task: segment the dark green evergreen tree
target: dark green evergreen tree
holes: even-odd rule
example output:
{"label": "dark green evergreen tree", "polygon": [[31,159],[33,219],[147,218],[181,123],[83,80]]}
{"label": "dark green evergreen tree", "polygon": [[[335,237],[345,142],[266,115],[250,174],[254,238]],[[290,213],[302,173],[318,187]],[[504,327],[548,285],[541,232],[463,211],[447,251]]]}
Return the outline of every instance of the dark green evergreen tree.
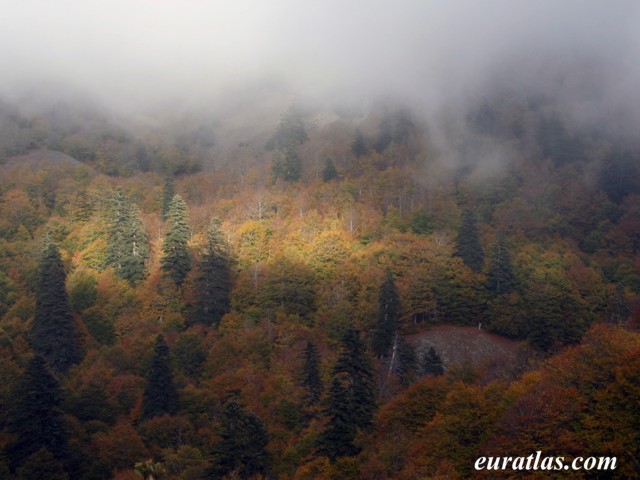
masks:
{"label": "dark green evergreen tree", "polygon": [[170,351],[162,335],[158,335],[155,343],[154,352],[151,365],[147,375],[147,384],[143,396],[143,411],[146,418],[165,415],[175,415],[177,408],[178,394],[173,381],[173,377],[170,360]]}
{"label": "dark green evergreen tree", "polygon": [[230,307],[231,276],[230,267],[230,260],[227,245],[220,227],[220,221],[214,217],[210,223],[207,232],[205,248],[198,267],[198,275],[195,282],[196,297],[190,323],[201,323],[208,326],[218,326],[223,315],[229,311]]}
{"label": "dark green evergreen tree", "polygon": [[382,153],[392,143],[393,139],[393,127],[392,122],[390,116],[386,114],[381,121],[379,127],[379,133],[374,145],[374,149],[379,153]]}
{"label": "dark green evergreen tree", "polygon": [[174,175],[173,171],[165,171],[162,205],[161,214],[161,218],[164,222],[167,220],[169,211],[170,209],[171,203],[175,195],[175,188]]}
{"label": "dark green evergreen tree", "polygon": [[36,355],[30,360],[13,393],[13,407],[8,417],[9,429],[15,436],[14,440],[6,447],[6,452],[10,462],[10,469],[14,471],[24,465],[27,459],[43,449],[49,452],[40,456],[46,456],[53,461],[51,466],[57,468],[53,463],[59,462],[68,467],[70,460],[70,453],[68,447],[69,428],[59,407],[62,400],[62,393],[58,382],[49,370],[45,360],[41,355]]}
{"label": "dark green evergreen tree", "polygon": [[213,449],[213,464],[208,472],[209,478],[220,478],[233,473],[244,479],[260,474],[265,475],[269,473],[270,456],[266,449],[269,440],[268,435],[260,419],[255,415],[246,411],[241,404],[234,400],[230,400],[224,405],[219,433],[220,439]]}
{"label": "dark green evergreen tree", "polygon": [[69,367],[80,362],[82,358],[79,342],[79,334],[76,328],[69,304],[65,284],[66,277],[61,257],[57,248],[53,243],[47,243],[43,251],[39,266],[39,275],[36,293],[35,317],[31,326],[30,341],[34,350],[45,358],[53,370],[57,372],[66,372]]}
{"label": "dark green evergreen tree", "polygon": [[387,277],[379,289],[379,298],[378,319],[375,331],[373,333],[372,345],[373,351],[379,358],[387,355],[394,341],[397,329],[400,310],[400,303],[398,291],[393,279],[392,273],[388,270]]}
{"label": "dark green evergreen tree", "polygon": [[355,135],[355,139],[352,145],[352,153],[358,158],[366,155],[369,151],[366,141],[361,131],[357,130]]}
{"label": "dark green evergreen tree", "polygon": [[305,126],[300,113],[293,105],[281,118],[277,131],[267,144],[268,150],[277,149],[283,150],[289,147],[296,147],[305,143],[308,139]]}
{"label": "dark green evergreen tree", "polygon": [[399,378],[401,385],[405,388],[410,385],[415,381],[417,366],[417,359],[415,350],[412,345],[408,343],[404,337],[398,335],[396,343],[396,350],[395,371]]}
{"label": "dark green evergreen tree", "polygon": [[171,203],[167,216],[168,230],[163,243],[162,250],[164,255],[161,260],[162,268],[166,273],[178,286],[182,285],[186,276],[190,270],[192,265],[192,261],[188,245],[190,234],[188,222],[188,215],[186,203],[179,195],[175,195]]}
{"label": "dark green evergreen tree", "polygon": [[320,376],[319,365],[320,362],[319,355],[315,346],[312,342],[308,341],[304,351],[303,352],[303,359],[304,363],[302,375],[303,384],[306,390],[306,394],[305,403],[309,406],[315,405],[319,403],[323,390],[323,384]]}
{"label": "dark green evergreen tree", "polygon": [[147,272],[146,264],[149,257],[148,238],[141,220],[138,207],[125,196],[120,188],[113,191],[110,197],[108,240],[108,248],[106,262],[107,266],[112,266],[119,277],[128,281],[133,286],[143,280]]}
{"label": "dark green evergreen tree", "polygon": [[326,429],[321,435],[318,442],[318,453],[327,456],[332,459],[342,456],[350,456],[357,453],[357,448],[352,444],[359,430],[369,430],[372,424],[372,420],[376,407],[372,367],[357,330],[349,329],[342,340],[341,352],[332,373],[332,381],[326,403],[325,414],[328,420]]}
{"label": "dark green evergreen tree", "polygon": [[322,176],[324,182],[328,182],[336,178],[338,174],[334,164],[331,158],[325,158],[325,165]]}
{"label": "dark green evergreen tree", "polygon": [[350,392],[351,387],[349,375],[345,372],[334,375],[330,385],[326,405],[326,411],[328,415],[328,424],[326,429],[320,436],[317,455],[323,455],[334,461],[338,458],[358,455],[359,449],[353,444],[359,430],[352,417],[353,409],[352,400]]}
{"label": "dark green evergreen tree", "polygon": [[429,349],[424,352],[421,359],[420,365],[421,371],[423,375],[439,376],[444,374],[444,368],[442,358],[438,354],[433,347],[429,347]]}
{"label": "dark green evergreen tree", "polygon": [[487,288],[492,292],[499,295],[512,292],[516,289],[517,284],[511,260],[504,235],[502,233],[498,233],[494,250],[492,256],[489,270],[487,274]]}
{"label": "dark green evergreen tree", "polygon": [[464,210],[462,216],[462,221],[458,233],[455,255],[461,258],[466,265],[470,267],[473,271],[478,272],[482,270],[484,261],[484,256],[481,244],[474,214],[469,210]]}
{"label": "dark green evergreen tree", "polygon": [[302,166],[302,159],[298,151],[295,147],[290,146],[284,150],[285,159],[283,177],[284,180],[288,182],[295,182],[299,180],[301,176]]}

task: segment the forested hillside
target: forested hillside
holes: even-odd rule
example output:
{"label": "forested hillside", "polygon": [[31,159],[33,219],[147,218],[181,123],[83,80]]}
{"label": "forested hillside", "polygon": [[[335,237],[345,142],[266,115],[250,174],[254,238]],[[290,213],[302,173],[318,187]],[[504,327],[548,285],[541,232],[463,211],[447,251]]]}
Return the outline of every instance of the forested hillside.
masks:
{"label": "forested hillside", "polygon": [[435,125],[424,112],[384,99],[355,110],[299,105],[280,111],[259,130],[237,128],[201,113],[156,126],[127,124],[96,110],[59,104],[47,110],[25,112],[11,102],[0,104],[0,353],[3,369],[0,391],[0,478],[10,478],[95,479],[171,478],[398,479],[471,477],[477,456],[527,454],[537,450],[568,456],[618,456],[618,467],[611,478],[638,478],[640,446],[640,210],[640,147],[638,137],[578,120],[559,99],[498,89],[474,102],[463,117],[454,112]]}

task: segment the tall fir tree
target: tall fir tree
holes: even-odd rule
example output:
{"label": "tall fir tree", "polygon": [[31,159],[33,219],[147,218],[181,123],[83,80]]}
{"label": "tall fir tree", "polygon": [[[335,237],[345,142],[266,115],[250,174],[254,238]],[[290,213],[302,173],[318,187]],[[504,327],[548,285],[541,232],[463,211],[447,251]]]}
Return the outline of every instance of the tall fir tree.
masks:
{"label": "tall fir tree", "polygon": [[71,366],[78,363],[83,359],[79,343],[79,336],[69,304],[68,297],[65,287],[66,276],[60,254],[54,243],[46,242],[40,261],[38,282],[36,292],[36,301],[35,314],[30,333],[30,342],[35,351],[45,358],[54,371],[64,373]]}
{"label": "tall fir tree", "polygon": [[199,323],[209,326],[218,326],[223,315],[229,312],[230,306],[231,277],[230,262],[227,245],[220,227],[220,221],[215,217],[210,223],[207,232],[205,248],[199,264],[195,285],[196,296],[190,323]]}
{"label": "tall fir tree", "polygon": [[266,449],[269,439],[261,420],[255,415],[245,410],[241,404],[234,400],[230,400],[224,405],[219,433],[220,439],[213,449],[213,464],[207,473],[212,478],[222,478],[233,473],[242,479],[253,478],[258,475],[265,475],[269,474],[270,456]]}
{"label": "tall fir tree", "polygon": [[353,410],[352,399],[350,393],[350,379],[347,373],[343,372],[333,376],[329,389],[326,404],[326,411],[328,415],[328,426],[319,438],[318,454],[328,457],[332,462],[341,457],[356,456],[360,450],[353,444],[358,432],[357,426],[352,417]]}
{"label": "tall fir tree", "polygon": [[417,368],[417,358],[415,350],[411,344],[407,342],[405,338],[401,336],[397,336],[396,347],[396,360],[394,369],[400,380],[401,385],[406,388],[415,381]]}
{"label": "tall fir tree", "polygon": [[373,352],[379,357],[383,357],[387,355],[394,341],[398,325],[398,319],[400,311],[400,303],[399,294],[393,278],[392,272],[388,271],[386,279],[380,287],[378,301],[379,305],[378,312],[378,318],[372,341]]}
{"label": "tall fir tree", "polygon": [[173,171],[167,169],[164,176],[164,182],[162,203],[161,214],[161,218],[164,222],[167,220],[169,211],[170,209],[171,203],[175,195],[175,180]]}
{"label": "tall fir tree", "polygon": [[305,400],[306,406],[312,406],[319,403],[323,390],[323,386],[319,368],[320,361],[318,352],[315,346],[312,342],[308,341],[302,356],[304,362],[303,367],[302,377],[303,384],[306,390]]}
{"label": "tall fir tree", "polygon": [[147,384],[143,394],[143,411],[146,418],[165,415],[174,415],[177,411],[178,394],[174,383],[170,359],[170,351],[162,335],[158,335],[156,339],[152,361],[147,377]]}
{"label": "tall fir tree", "polygon": [[353,329],[348,329],[342,341],[341,352],[332,373],[332,381],[326,403],[325,414],[328,420],[328,426],[320,436],[318,443],[318,453],[333,459],[343,456],[350,456],[358,452],[353,443],[359,430],[368,431],[372,424],[373,415],[376,409],[376,403],[373,378],[373,372],[370,360],[366,353],[358,331]]}
{"label": "tall fir tree", "polygon": [[129,200],[120,188],[116,188],[110,196],[108,240],[108,248],[106,260],[106,264],[113,267],[118,277],[127,280],[133,287],[146,277],[147,270],[147,263],[149,256],[148,237],[141,220],[138,207]]}
{"label": "tall fir tree", "polygon": [[369,151],[366,141],[361,131],[357,129],[354,141],[352,145],[352,153],[358,158],[366,155]]}
{"label": "tall fir tree", "polygon": [[332,160],[332,159],[327,157],[325,160],[325,166],[323,170],[322,177],[324,182],[328,182],[332,180],[337,177],[338,173]]}
{"label": "tall fir tree", "polygon": [[475,216],[469,209],[463,211],[461,224],[458,233],[456,245],[455,255],[461,258],[466,265],[470,267],[473,271],[478,272],[482,270],[484,262],[484,255],[479,236]]}
{"label": "tall fir tree", "polygon": [[186,276],[190,270],[192,265],[192,260],[188,245],[190,234],[188,222],[188,215],[186,203],[179,195],[175,195],[172,200],[167,216],[167,221],[169,225],[168,230],[163,243],[162,250],[164,255],[161,260],[162,268],[171,279],[179,286],[184,282]]}
{"label": "tall fir tree", "polygon": [[507,245],[504,235],[500,231],[497,235],[496,242],[492,256],[489,270],[487,274],[487,288],[492,292],[498,295],[512,292],[516,289],[517,283]]}
{"label": "tall fir tree", "polygon": [[14,440],[6,447],[6,452],[10,462],[11,471],[14,471],[24,465],[28,458],[45,449],[41,456],[50,459],[52,468],[59,462],[66,466],[70,466],[70,454],[68,446],[69,427],[59,406],[62,401],[62,392],[58,382],[48,368],[46,360],[41,355],[36,355],[30,360],[13,393],[13,408],[8,418],[9,429],[15,436]]}

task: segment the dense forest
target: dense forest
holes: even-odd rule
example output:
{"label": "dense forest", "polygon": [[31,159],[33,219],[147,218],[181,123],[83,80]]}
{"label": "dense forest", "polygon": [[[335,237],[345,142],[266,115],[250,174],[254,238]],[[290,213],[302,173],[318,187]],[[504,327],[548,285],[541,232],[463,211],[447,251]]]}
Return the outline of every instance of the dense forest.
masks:
{"label": "dense forest", "polygon": [[[0,477],[22,479],[198,479],[221,478],[350,479],[486,478],[473,467],[479,455],[527,455],[540,449],[547,455],[617,457],[617,469],[605,478],[640,478],[640,140],[609,126],[581,121],[557,98],[498,89],[473,102],[463,116],[453,112],[436,125],[415,109],[382,98],[356,110],[292,104],[256,130],[231,129],[204,113],[179,116],[163,125],[130,125],[91,107],[58,102],[45,109],[27,111],[8,101],[0,104],[0,356],[4,368],[0,388]],[[570,472],[571,478],[595,478],[588,472]],[[488,343],[479,351],[467,346],[480,339]]]}

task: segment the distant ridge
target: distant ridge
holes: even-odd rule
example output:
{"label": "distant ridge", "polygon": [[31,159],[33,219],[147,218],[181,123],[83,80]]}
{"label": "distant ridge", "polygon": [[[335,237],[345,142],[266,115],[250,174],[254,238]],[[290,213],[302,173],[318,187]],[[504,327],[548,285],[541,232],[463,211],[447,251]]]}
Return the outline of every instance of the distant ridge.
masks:
{"label": "distant ridge", "polygon": [[64,165],[73,166],[84,165],[80,161],[69,155],[61,152],[44,148],[32,151],[26,154],[10,157],[0,168],[7,170],[22,167],[26,167],[34,169],[41,169],[54,166],[59,166]]}

